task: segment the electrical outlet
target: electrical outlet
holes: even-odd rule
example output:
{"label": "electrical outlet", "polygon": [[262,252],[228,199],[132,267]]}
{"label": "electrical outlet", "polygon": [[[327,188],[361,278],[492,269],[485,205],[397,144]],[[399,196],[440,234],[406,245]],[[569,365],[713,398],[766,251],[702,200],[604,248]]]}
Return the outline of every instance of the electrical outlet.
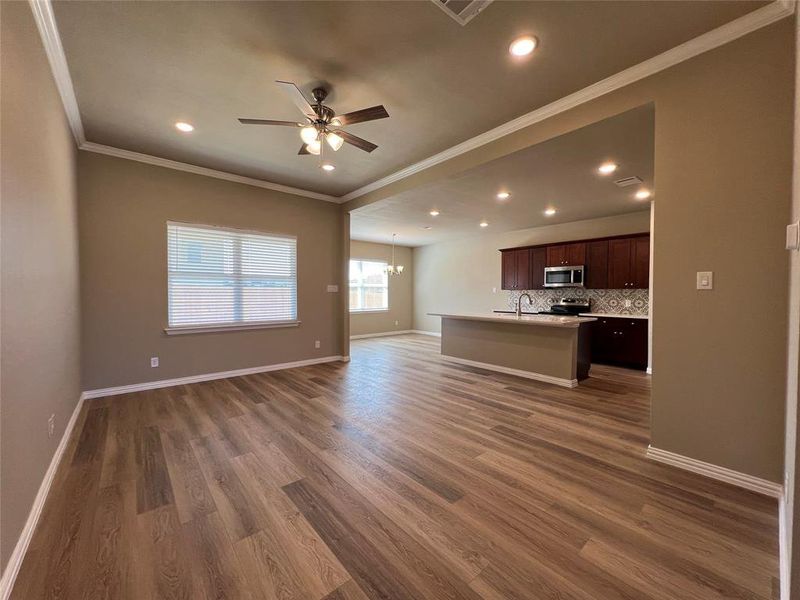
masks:
{"label": "electrical outlet", "polygon": [[321,344],[319,340],[316,340],[315,343],[315,348],[318,349],[321,347]]}
{"label": "electrical outlet", "polygon": [[696,288],[699,290],[713,290],[713,272],[697,272],[696,277]]}
{"label": "electrical outlet", "polygon": [[395,320],[394,323],[395,326],[399,326],[399,320]]}
{"label": "electrical outlet", "polygon": [[150,360],[150,364],[151,368],[155,368],[159,367],[159,357],[151,357]]}
{"label": "electrical outlet", "polygon": [[52,414],[49,418],[47,423],[48,429],[48,438],[52,438],[54,434],[55,424],[55,419],[56,415]]}

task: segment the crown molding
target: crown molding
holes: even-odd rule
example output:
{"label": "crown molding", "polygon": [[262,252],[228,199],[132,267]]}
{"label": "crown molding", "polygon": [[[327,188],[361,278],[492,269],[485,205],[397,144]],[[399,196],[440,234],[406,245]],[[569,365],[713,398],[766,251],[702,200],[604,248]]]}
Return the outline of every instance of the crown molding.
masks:
{"label": "crown molding", "polygon": [[194,165],[146,154],[90,142],[84,142],[78,146],[80,150],[126,159],[167,168],[243,184],[334,203],[341,202],[340,198],[329,195],[283,185],[267,181]]}
{"label": "crown molding", "polygon": [[83,144],[86,140],[75,93],[73,86],[60,36],[50,0],[29,0],[30,7],[46,53],[57,88],[60,95],[67,119],[77,145]]}
{"label": "crown molding", "polygon": [[732,41],[793,14],[795,10],[796,0],[776,0],[767,5],[636,65],[544,106],[441,152],[355,190],[341,197],[342,202],[349,201],[480,147],[515,132],[621,88]]}
{"label": "crown molding", "polygon": [[52,8],[51,0],[29,0],[32,10],[73,135],[79,148],[84,150],[258,187],[335,203],[344,203],[470,151],[623,87],[734,40],[795,13],[796,0],[778,0],[625,70],[450,148],[339,197],[288,186],[195,165],[90,142],[86,139],[70,74]]}

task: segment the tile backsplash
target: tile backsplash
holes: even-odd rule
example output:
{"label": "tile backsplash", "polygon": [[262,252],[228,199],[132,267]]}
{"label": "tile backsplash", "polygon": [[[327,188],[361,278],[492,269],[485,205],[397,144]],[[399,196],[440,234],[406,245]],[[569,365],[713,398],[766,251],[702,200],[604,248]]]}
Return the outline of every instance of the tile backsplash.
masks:
{"label": "tile backsplash", "polygon": [[[565,289],[554,289],[532,290],[528,291],[533,301],[530,309],[524,300],[523,305],[523,311],[530,312],[544,311],[549,310],[552,304],[559,301],[564,297],[577,298],[590,298],[592,312],[627,315],[649,315],[649,293],[647,289],[635,289],[631,290],[617,289],[599,289],[567,288]],[[510,310],[516,310],[516,303],[522,291],[509,291],[507,305]],[[630,301],[630,306],[626,306],[626,301]]]}

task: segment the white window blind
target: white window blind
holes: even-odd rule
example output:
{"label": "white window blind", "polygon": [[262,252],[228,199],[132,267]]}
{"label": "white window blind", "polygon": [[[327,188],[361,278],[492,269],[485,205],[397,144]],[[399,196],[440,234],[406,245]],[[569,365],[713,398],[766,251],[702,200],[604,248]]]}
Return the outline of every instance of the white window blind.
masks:
{"label": "white window blind", "polygon": [[349,307],[352,312],[388,309],[388,275],[386,271],[388,263],[384,261],[356,260],[350,260],[349,271]]}
{"label": "white window blind", "polygon": [[296,237],[219,228],[215,227],[168,222],[168,274],[169,328],[182,328],[239,325],[277,324],[297,320]]}

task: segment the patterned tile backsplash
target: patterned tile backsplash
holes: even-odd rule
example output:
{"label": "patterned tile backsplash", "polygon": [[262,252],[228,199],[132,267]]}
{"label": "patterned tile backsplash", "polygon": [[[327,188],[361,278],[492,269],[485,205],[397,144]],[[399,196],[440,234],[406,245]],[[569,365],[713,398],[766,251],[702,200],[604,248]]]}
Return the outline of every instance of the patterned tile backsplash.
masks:
{"label": "patterned tile backsplash", "polygon": [[[629,315],[649,315],[649,293],[647,289],[635,289],[631,290],[615,289],[602,290],[598,289],[568,288],[566,289],[556,289],[534,290],[528,291],[533,301],[532,306],[528,308],[527,303],[523,301],[523,311],[534,312],[549,310],[551,305],[564,297],[577,298],[591,298],[591,311],[597,313],[603,313]],[[510,310],[516,310],[516,303],[522,291],[510,291],[507,304]],[[630,306],[626,308],[626,301],[630,301]]]}

